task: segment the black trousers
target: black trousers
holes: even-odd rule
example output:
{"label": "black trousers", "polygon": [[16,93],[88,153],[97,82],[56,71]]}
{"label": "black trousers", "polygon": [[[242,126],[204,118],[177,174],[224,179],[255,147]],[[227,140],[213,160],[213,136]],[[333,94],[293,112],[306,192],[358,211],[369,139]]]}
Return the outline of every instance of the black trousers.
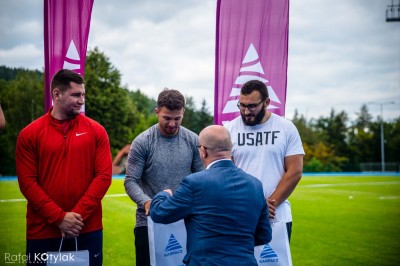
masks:
{"label": "black trousers", "polygon": [[136,266],[150,266],[150,257],[149,248],[148,231],[148,227],[146,226],[140,226],[142,227],[138,227],[134,228],[135,241],[136,257]]}
{"label": "black trousers", "polygon": [[292,222],[290,222],[286,223],[286,225],[288,234],[289,242],[290,243],[291,236],[292,230]]}

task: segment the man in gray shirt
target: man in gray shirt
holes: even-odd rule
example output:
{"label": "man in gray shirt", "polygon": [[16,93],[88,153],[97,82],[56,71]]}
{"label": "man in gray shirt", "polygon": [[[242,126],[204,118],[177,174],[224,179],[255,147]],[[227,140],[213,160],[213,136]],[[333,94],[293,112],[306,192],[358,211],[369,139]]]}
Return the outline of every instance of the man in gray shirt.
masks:
{"label": "man in gray shirt", "polygon": [[128,157],[125,182],[124,183],[126,192],[137,205],[136,218],[136,225],[134,231],[135,236],[136,262],[136,266],[146,266],[150,265],[150,261],[147,222],[147,216],[149,212],[151,200],[157,193],[167,188],[176,189],[183,178],[191,173],[203,170],[203,165],[200,159],[199,152],[197,148],[198,142],[198,135],[182,126],[181,125],[184,112],[185,100],[183,96],[179,91],[175,90],[164,89],[159,95],[155,112],[158,119],[158,124],[154,125],[142,133],[133,140]]}

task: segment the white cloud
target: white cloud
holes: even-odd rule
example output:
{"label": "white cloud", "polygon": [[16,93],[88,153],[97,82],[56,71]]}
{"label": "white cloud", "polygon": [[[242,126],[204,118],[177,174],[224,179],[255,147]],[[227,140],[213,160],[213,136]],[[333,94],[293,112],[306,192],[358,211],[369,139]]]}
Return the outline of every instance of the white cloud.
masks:
{"label": "white cloud", "polygon": [[[184,95],[194,97],[197,104],[204,98],[213,98],[215,31],[215,12],[211,12],[215,7],[214,1],[208,1],[203,4],[184,5],[178,8],[175,2],[163,2],[162,7],[151,11],[164,14],[159,16],[144,16],[147,9],[151,10],[149,4],[144,4],[141,15],[129,17],[119,28],[114,29],[107,25],[93,14],[92,32],[88,43],[97,43],[98,48],[107,47],[104,52],[123,74],[123,80],[132,89],[139,88],[151,97],[156,98],[159,92],[165,87],[180,89]],[[173,12],[165,15],[162,9]],[[102,31],[97,31],[100,27]],[[209,102],[210,107],[213,102]]]}
{"label": "white cloud", "polygon": [[[354,119],[355,113],[359,111],[362,105],[372,101],[383,101],[392,98],[398,102],[394,106],[384,106],[389,112],[385,118],[400,117],[400,52],[398,48],[400,44],[400,27],[390,23],[386,23],[384,13],[387,4],[382,1],[336,1],[329,4],[319,1],[291,1],[290,21],[288,81],[287,116],[291,117],[295,109],[309,117],[327,116],[332,108],[337,112],[346,111],[350,118]],[[372,107],[368,107],[372,111]]]}
{"label": "white cloud", "polygon": [[[385,23],[385,10],[390,1],[372,0],[339,0],[332,2],[316,0],[290,0],[288,83],[286,110],[288,119],[292,117],[295,109],[309,118],[329,115],[332,108],[337,112],[346,111],[351,119],[360,109],[362,104],[374,101],[379,102],[394,100],[397,104],[384,106],[384,118],[400,117],[400,22]],[[133,0],[119,0],[115,2],[96,0],[94,4],[88,45],[89,49],[97,47],[109,57],[111,62],[122,74],[122,83],[134,90],[139,88],[149,96],[155,98],[164,87],[179,89],[185,95],[193,97],[198,107],[202,99],[206,99],[209,109],[213,112],[214,94],[214,72],[216,0],[149,0],[145,1]],[[0,7],[0,63],[13,67],[23,67],[42,70],[43,66],[43,3],[36,0],[2,0]],[[379,107],[370,105],[369,109],[375,117],[379,114]]]}
{"label": "white cloud", "polygon": [[2,65],[14,67],[19,67],[36,69],[41,70],[43,69],[44,59],[41,61],[38,60],[38,58],[44,58],[44,54],[43,49],[40,49],[32,44],[22,44],[24,45],[19,45],[12,48],[13,49],[5,50],[0,48],[0,61]]}

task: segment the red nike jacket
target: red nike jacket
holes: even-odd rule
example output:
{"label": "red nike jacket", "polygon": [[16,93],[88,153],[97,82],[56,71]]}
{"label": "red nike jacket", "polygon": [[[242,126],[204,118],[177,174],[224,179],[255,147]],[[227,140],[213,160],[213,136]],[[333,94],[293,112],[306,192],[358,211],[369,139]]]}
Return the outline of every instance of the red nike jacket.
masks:
{"label": "red nike jacket", "polygon": [[31,123],[21,131],[18,137],[16,148],[16,159],[17,173],[20,190],[27,200],[27,222],[26,235],[27,239],[40,239],[61,237],[59,226],[67,212],[72,211],[80,214],[84,220],[84,227],[80,233],[84,233],[102,229],[102,210],[101,201],[111,184],[112,172],[112,164],[109,140],[105,129],[97,122],[83,115],[78,115],[70,121],[69,129],[64,133],[60,122],[50,115],[51,108],[48,113]]}

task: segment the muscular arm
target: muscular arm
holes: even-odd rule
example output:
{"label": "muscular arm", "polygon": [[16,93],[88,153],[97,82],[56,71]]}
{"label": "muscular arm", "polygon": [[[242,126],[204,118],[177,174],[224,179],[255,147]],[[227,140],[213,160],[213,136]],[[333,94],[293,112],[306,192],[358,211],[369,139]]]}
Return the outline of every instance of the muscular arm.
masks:
{"label": "muscular arm", "polygon": [[293,155],[285,157],[285,173],[281,179],[275,191],[271,195],[268,199],[270,210],[270,214],[274,215],[275,210],[271,211],[271,203],[275,209],[277,207],[282,203],[289,197],[296,187],[302,176],[303,162],[303,155]]}
{"label": "muscular arm", "polygon": [[126,172],[126,176],[124,182],[125,191],[132,200],[133,201],[138,204],[138,206],[146,209],[146,215],[149,210],[151,199],[148,195],[145,194],[143,190],[140,186],[141,178],[145,167],[146,161],[146,152],[144,147],[141,143],[140,139],[137,140],[135,139],[132,144],[128,155]]}

